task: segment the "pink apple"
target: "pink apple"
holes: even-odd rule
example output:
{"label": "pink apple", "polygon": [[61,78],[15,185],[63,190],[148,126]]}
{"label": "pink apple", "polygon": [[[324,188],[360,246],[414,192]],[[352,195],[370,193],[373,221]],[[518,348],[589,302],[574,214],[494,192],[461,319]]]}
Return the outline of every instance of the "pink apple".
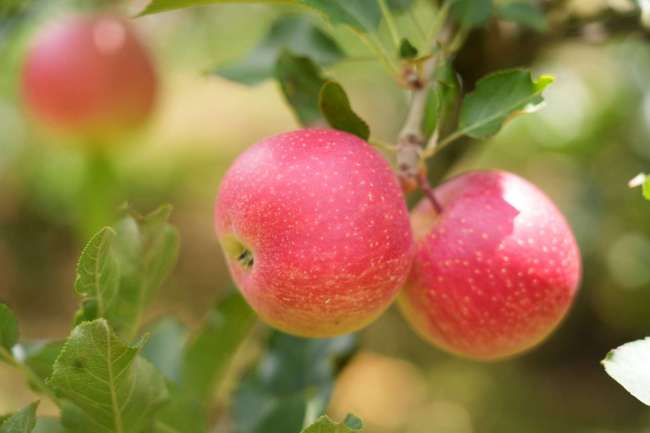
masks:
{"label": "pink apple", "polygon": [[215,207],[216,230],[233,277],[248,302],[261,318],[274,327],[292,334],[310,337],[329,337],[357,330],[374,320],[390,305],[405,280],[411,265],[414,249],[408,214],[398,181],[386,161],[366,142],[350,134],[330,129],[305,129],[278,135],[261,141],[242,154],[228,171],[221,184]]}
{"label": "pink apple", "polygon": [[138,39],[129,23],[119,16],[102,14],[86,16],[71,16],[45,27],[36,36],[27,53],[22,74],[22,90],[26,106],[33,116],[52,128],[65,132],[83,136],[101,137],[118,133],[141,125],[152,112],[157,92],[157,77],[150,56]]}
{"label": "pink apple", "polygon": [[412,270],[399,302],[404,316],[425,339],[445,350],[467,357],[486,360],[507,357],[531,348],[550,334],[566,314],[576,293],[581,273],[581,262],[578,248],[570,227],[553,203],[536,187],[518,176],[503,171],[475,171],[453,178],[436,189],[435,196],[443,211],[436,216],[429,201],[423,199],[414,210],[411,217],[417,249]]}

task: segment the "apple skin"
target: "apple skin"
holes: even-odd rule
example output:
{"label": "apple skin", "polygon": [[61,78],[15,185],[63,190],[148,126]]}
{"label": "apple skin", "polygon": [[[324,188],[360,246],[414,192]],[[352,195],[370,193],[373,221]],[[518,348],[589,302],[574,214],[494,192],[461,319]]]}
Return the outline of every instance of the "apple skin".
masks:
{"label": "apple skin", "polygon": [[389,307],[406,279],[413,258],[414,248],[408,213],[400,186],[388,163],[366,142],[350,134],[330,129],[303,129],[270,137],[251,147],[236,160],[222,180],[215,207],[215,227],[232,275],[247,301],[263,320],[272,326],[290,334],[307,337],[331,337],[355,331],[370,323]]}
{"label": "apple skin", "polygon": [[34,38],[27,52],[22,71],[22,92],[25,105],[32,116],[50,128],[67,134],[91,137],[102,137],[111,136],[140,126],[147,120],[154,108],[157,95],[158,81],[155,68],[148,52],[140,42],[130,24],[122,17],[109,14],[69,16],[44,27]]}
{"label": "apple skin", "polygon": [[417,332],[434,345],[461,356],[482,360],[494,360],[514,355],[535,346],[553,331],[566,314],[576,294],[581,274],[580,254],[571,229],[560,212],[544,193],[525,180],[513,174],[501,171],[474,171],[455,177],[436,188],[434,194],[443,211],[437,216],[429,200],[422,200],[412,212],[411,219],[417,246],[413,267],[398,303],[403,315]]}

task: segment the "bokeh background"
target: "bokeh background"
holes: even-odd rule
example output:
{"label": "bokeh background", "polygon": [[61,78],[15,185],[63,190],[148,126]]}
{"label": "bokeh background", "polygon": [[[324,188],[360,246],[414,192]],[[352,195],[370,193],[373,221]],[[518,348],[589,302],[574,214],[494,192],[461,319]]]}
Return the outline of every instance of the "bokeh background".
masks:
{"label": "bokeh background", "polygon": [[[546,343],[515,359],[488,365],[462,360],[430,347],[411,332],[394,309],[361,333],[362,349],[341,374],[329,412],[337,418],[350,411],[364,418],[370,433],[650,433],[650,410],[630,396],[604,373],[599,361],[616,345],[650,334],[650,204],[625,186],[629,179],[650,166],[650,42],[631,25],[610,35],[598,26],[548,39],[522,54],[522,46],[507,43],[519,30],[497,23],[474,34],[459,59],[461,69],[469,78],[497,65],[499,57],[507,57],[504,63],[527,64],[537,72],[555,74],[557,81],[548,91],[545,110],[513,121],[494,139],[486,143],[458,144],[469,148],[445,175],[477,167],[509,169],[536,183],[556,201],[575,230],[584,257],[584,277],[580,293],[570,316]],[[279,12],[277,8],[254,5],[219,5],[156,15],[134,20],[140,34],[152,51],[162,79],[162,95],[154,117],[144,130],[115,145],[109,156],[115,175],[115,199],[144,212],[166,201],[175,207],[172,219],[181,231],[182,247],[179,263],[150,314],[151,319],[162,313],[174,313],[192,327],[230,282],[212,227],[212,205],[219,181],[230,162],[246,147],[265,136],[298,127],[275,82],[250,87],[229,82],[210,73],[216,65],[238,58],[255,46]],[[72,290],[75,264],[85,238],[82,196],[90,164],[81,147],[36,126],[25,113],[20,97],[18,77],[25,49],[35,29],[78,3],[34,0],[27,17],[0,22],[0,300],[16,309],[26,338],[63,338],[67,333],[77,302]],[[360,60],[340,62],[330,73],[347,88],[356,111],[368,121],[375,137],[393,142],[405,115],[406,97],[376,63]],[[0,412],[18,409],[34,398],[12,370],[0,364]],[[561,2],[567,14],[586,20],[625,10],[627,1],[575,0]],[[256,355],[261,327],[244,347],[220,396],[224,406],[242,368]],[[369,56],[351,35],[337,35],[343,46],[361,58]],[[41,411],[54,410],[45,403]]]}

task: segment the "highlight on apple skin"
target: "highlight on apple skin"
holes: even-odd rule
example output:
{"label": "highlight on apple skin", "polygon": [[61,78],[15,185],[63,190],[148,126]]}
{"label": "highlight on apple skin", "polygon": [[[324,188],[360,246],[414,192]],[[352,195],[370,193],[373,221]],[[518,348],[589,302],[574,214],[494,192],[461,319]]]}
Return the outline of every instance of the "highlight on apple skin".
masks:
{"label": "highlight on apple skin", "polygon": [[74,136],[101,137],[112,136],[141,126],[150,116],[154,108],[157,95],[158,81],[155,68],[149,54],[126,19],[112,14],[71,15],[49,24],[36,34],[27,52],[22,71],[22,93],[26,108],[33,117],[51,129]]}
{"label": "highlight on apple skin", "polygon": [[513,174],[501,171],[474,171],[455,177],[435,189],[435,196],[443,211],[437,216],[429,200],[422,200],[413,211],[411,217],[417,248],[412,270],[398,302],[403,316],[422,337],[442,349],[465,357],[483,360],[493,360],[511,356],[531,348],[539,343],[555,329],[566,314],[576,294],[581,274],[580,254],[571,230],[561,213],[543,192],[525,180]]}
{"label": "highlight on apple skin", "polygon": [[247,301],[263,320],[272,326],[291,334],[308,337],[330,337],[355,331],[370,323],[389,307],[406,279],[413,257],[414,247],[407,209],[400,186],[388,163],[366,142],[350,134],[330,129],[303,129],[270,137],[251,147],[236,160],[222,180],[215,207],[215,227],[232,275]]}

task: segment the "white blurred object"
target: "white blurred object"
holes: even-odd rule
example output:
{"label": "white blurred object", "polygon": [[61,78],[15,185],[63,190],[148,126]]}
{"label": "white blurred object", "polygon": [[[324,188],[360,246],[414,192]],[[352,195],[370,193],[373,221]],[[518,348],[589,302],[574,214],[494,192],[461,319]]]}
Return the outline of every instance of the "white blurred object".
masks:
{"label": "white blurred object", "polygon": [[639,340],[625,344],[610,352],[602,363],[607,373],[627,390],[632,395],[645,404],[650,406],[650,370],[648,367],[650,364],[650,337],[642,340]]}

